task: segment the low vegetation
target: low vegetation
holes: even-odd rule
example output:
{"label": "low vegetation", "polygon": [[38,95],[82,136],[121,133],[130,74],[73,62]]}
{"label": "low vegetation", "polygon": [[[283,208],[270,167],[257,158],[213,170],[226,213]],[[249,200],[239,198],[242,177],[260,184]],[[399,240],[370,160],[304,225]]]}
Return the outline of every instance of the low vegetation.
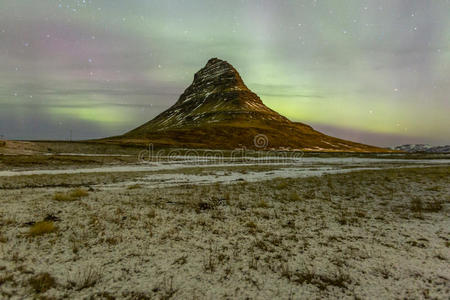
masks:
{"label": "low vegetation", "polygon": [[[444,271],[450,267],[448,253],[450,187],[448,183],[450,167],[366,171],[318,177],[290,179],[279,178],[265,182],[238,181],[233,184],[188,185],[160,188],[147,185],[129,190],[127,183],[118,188],[84,188],[96,180],[93,174],[73,175],[80,187],[59,188],[58,192],[71,200],[56,200],[46,189],[14,190],[0,190],[0,235],[5,241],[0,246],[3,255],[0,261],[0,298],[36,298],[48,299],[73,298],[110,299],[114,297],[130,299],[235,298],[279,298],[284,299],[313,298],[446,298]],[[136,182],[137,174],[97,174],[102,180],[108,176],[111,180]],[[58,178],[42,176],[52,185]],[[30,220],[44,220],[31,225]],[[27,236],[43,236],[39,238],[23,238]]]}
{"label": "low vegetation", "polygon": [[55,232],[57,229],[53,222],[49,221],[42,221],[36,223],[30,227],[28,234],[33,237],[36,236],[44,235],[46,234]]}
{"label": "low vegetation", "polygon": [[48,273],[41,273],[39,274],[34,276],[29,279],[29,283],[33,290],[37,293],[44,293],[48,290],[54,287],[56,287],[56,280]]}
{"label": "low vegetation", "polygon": [[420,198],[416,197],[411,200],[411,211],[415,213],[419,216],[422,216],[423,213],[434,213],[439,212],[444,208],[443,201],[437,200],[432,200],[424,203]]}
{"label": "low vegetation", "polygon": [[89,265],[79,269],[72,278],[68,280],[68,288],[74,289],[78,291],[95,286],[101,279],[101,270],[97,267],[93,265]]}
{"label": "low vegetation", "polygon": [[79,199],[83,197],[87,197],[89,195],[88,191],[85,190],[80,188],[77,188],[67,193],[63,193],[59,192],[55,193],[53,197],[53,200],[57,201],[66,202],[74,201]]}
{"label": "low vegetation", "polygon": [[55,193],[53,197],[53,198],[55,201],[59,201],[63,202],[72,201],[76,200],[76,199],[67,194],[63,193]]}
{"label": "low vegetation", "polygon": [[126,188],[130,190],[136,189],[138,189],[142,188],[142,185],[138,184],[134,184],[129,186]]}
{"label": "low vegetation", "polygon": [[72,190],[69,195],[70,195],[70,197],[74,198],[78,198],[87,197],[89,193],[86,190],[79,188]]}

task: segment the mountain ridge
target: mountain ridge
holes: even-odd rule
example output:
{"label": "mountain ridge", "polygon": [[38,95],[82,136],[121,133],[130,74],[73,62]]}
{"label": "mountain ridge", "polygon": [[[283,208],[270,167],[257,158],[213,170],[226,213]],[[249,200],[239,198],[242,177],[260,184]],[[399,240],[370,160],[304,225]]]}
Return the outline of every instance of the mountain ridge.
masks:
{"label": "mountain ridge", "polygon": [[151,143],[157,146],[168,147],[231,149],[242,147],[261,149],[260,145],[256,145],[254,141],[256,136],[262,136],[267,140],[264,149],[291,149],[313,151],[388,152],[392,150],[348,141],[332,137],[316,131],[309,125],[292,121],[266,106],[258,96],[247,87],[237,70],[229,62],[216,58],[211,58],[205,66],[195,73],[193,81],[180,96],[174,105],[146,123],[120,136],[108,138],[102,141],[114,143],[141,144]]}
{"label": "mountain ridge", "polygon": [[[236,69],[229,63],[216,58],[211,58],[202,69],[195,74],[193,83],[186,89],[173,106],[152,120],[134,130],[167,130],[168,127],[175,127],[198,126],[202,121],[212,123],[228,120],[234,117],[239,119],[238,115],[251,115],[253,119],[259,118],[276,120],[289,123],[288,119],[280,115],[263,104],[262,100],[246,86]],[[209,118],[214,114],[214,119]]]}
{"label": "mountain ridge", "polygon": [[400,146],[392,147],[393,150],[395,150],[413,153],[450,153],[450,145],[432,146],[428,144],[406,144]]}

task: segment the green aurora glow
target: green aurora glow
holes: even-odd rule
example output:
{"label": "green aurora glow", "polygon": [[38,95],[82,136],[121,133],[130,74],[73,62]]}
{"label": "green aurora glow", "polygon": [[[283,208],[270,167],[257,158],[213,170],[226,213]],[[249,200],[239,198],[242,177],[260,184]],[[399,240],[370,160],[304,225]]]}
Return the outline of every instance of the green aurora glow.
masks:
{"label": "green aurora glow", "polygon": [[92,138],[123,133],[149,120],[174,103],[193,78],[193,74],[204,65],[209,58],[216,57],[227,60],[237,68],[247,85],[260,96],[266,105],[293,120],[307,123],[328,134],[367,143],[385,146],[406,143],[450,143],[450,122],[448,116],[450,109],[450,1],[269,1],[90,1],[70,0],[62,1],[0,0],[0,133],[10,138],[37,139],[64,139],[72,129],[76,138]]}

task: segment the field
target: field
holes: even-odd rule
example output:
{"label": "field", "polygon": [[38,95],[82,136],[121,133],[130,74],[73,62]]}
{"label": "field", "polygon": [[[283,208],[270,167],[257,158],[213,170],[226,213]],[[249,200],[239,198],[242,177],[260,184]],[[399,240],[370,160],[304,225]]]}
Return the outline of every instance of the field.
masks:
{"label": "field", "polygon": [[435,160],[428,157],[360,157],[356,155],[310,155],[285,161],[259,160],[254,157],[238,161],[202,161],[183,156],[172,157],[168,160],[137,163],[133,152],[121,152],[104,156],[74,155],[29,155],[1,157],[0,184],[0,298],[31,299],[91,298],[96,299],[285,299],[346,298],[358,299],[407,298],[447,299],[450,294],[450,223],[449,214],[450,192],[450,162],[445,156]]}

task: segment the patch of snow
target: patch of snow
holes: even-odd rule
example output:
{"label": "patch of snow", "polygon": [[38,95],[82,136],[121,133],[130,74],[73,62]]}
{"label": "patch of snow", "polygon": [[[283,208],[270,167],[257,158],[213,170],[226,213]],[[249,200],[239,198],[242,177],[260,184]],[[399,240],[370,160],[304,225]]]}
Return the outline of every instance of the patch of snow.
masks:
{"label": "patch of snow", "polygon": [[21,171],[0,171],[0,177],[52,174],[67,174],[117,172],[148,172],[166,170],[170,170],[197,167],[206,167],[253,166],[257,165],[274,166],[298,166],[307,167],[340,166],[341,168],[356,167],[378,167],[407,166],[430,165],[450,165],[450,159],[395,159],[373,158],[354,158],[350,157],[344,158],[295,157],[271,156],[273,157],[258,157],[240,156],[237,154],[233,157],[221,157],[207,156],[203,157],[193,156],[159,156],[159,163],[154,163],[133,165],[111,166],[92,168],[66,169],[60,170],[43,170]]}

